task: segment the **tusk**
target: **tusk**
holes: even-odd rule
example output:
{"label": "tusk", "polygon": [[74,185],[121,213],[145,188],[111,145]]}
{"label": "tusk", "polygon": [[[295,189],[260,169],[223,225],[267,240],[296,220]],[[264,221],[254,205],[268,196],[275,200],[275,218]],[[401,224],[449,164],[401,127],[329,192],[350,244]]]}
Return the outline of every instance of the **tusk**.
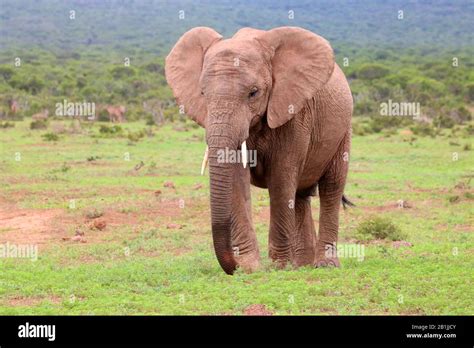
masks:
{"label": "tusk", "polygon": [[241,150],[242,156],[243,167],[246,168],[247,162],[247,150],[246,141],[244,141],[241,146]]}
{"label": "tusk", "polygon": [[205,152],[201,167],[201,175],[204,175],[205,170],[207,166],[208,160],[208,156],[209,148],[207,145]]}

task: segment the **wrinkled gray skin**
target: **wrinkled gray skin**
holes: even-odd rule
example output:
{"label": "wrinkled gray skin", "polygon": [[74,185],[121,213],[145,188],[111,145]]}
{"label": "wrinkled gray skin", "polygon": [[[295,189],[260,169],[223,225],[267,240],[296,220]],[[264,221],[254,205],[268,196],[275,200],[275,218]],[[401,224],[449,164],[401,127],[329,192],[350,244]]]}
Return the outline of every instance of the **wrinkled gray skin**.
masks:
{"label": "wrinkled gray skin", "polygon": [[[226,273],[232,274],[238,266],[250,271],[258,269],[260,257],[251,215],[250,183],[269,190],[271,211],[269,239],[269,256],[279,266],[292,265],[339,266],[337,256],[326,252],[333,249],[338,237],[339,211],[348,169],[351,132],[352,96],[344,74],[334,61],[333,52],[328,42],[319,36],[300,28],[284,27],[266,31],[244,28],[227,41],[210,28],[199,27],[189,31],[182,36],[166,59],[166,77],[179,104],[184,107],[187,114],[206,129],[206,139],[209,149],[210,197],[213,240],[217,259]],[[218,149],[239,149],[245,139],[249,150],[257,150],[257,167],[244,169],[241,163],[217,163]],[[318,188],[320,201],[319,233],[317,237],[311,213],[310,198]]]}

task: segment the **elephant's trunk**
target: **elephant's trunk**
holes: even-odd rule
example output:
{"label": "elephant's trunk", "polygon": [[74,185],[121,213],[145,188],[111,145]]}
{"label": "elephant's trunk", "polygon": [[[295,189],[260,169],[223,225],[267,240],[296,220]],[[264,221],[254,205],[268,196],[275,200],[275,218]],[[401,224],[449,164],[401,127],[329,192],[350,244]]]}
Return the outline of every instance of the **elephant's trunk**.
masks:
{"label": "elephant's trunk", "polygon": [[237,266],[233,253],[231,242],[232,191],[234,172],[233,166],[234,164],[219,160],[219,151],[225,151],[226,147],[230,149],[238,148],[230,141],[230,137],[223,128],[223,126],[217,126],[221,131],[208,137],[209,153],[210,194],[211,215],[213,242],[216,255],[219,263],[223,269],[228,274],[233,274]]}
{"label": "elephant's trunk", "polygon": [[[207,133],[207,141],[209,149],[210,199],[213,242],[216,255],[219,262],[224,271],[228,274],[233,274],[237,266],[231,240],[232,210],[232,203],[235,166],[243,164],[240,163],[230,163],[221,155],[227,151],[237,151],[240,144],[246,138],[245,133],[248,133],[247,125],[242,122],[242,125],[235,124],[231,125],[229,121],[232,117],[240,116],[235,113],[236,108],[215,108],[209,115],[209,123],[206,129]],[[223,105],[229,107],[229,103]]]}
{"label": "elephant's trunk", "polygon": [[233,274],[238,265],[235,258],[232,243],[232,228],[233,188],[236,168],[243,163],[232,163],[221,154],[230,151],[237,151],[241,143],[248,138],[249,125],[247,120],[246,109],[241,106],[238,101],[231,98],[223,98],[219,96],[212,99],[208,106],[208,115],[206,131],[206,136],[208,147],[209,170],[210,180],[210,197],[212,232],[215,252],[219,263],[224,271],[228,274]]}

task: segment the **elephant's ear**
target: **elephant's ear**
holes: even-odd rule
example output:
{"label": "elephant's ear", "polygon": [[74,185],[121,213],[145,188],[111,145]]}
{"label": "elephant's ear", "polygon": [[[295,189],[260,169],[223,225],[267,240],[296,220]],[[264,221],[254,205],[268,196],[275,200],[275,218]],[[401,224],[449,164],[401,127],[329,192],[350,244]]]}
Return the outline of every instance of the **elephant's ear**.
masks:
{"label": "elephant's ear", "polygon": [[171,88],[180,108],[184,107],[184,112],[200,125],[204,127],[207,115],[207,108],[205,103],[205,99],[201,94],[199,86],[199,79],[201,74],[205,52],[214,43],[223,37],[212,29],[205,27],[197,27],[188,31],[180,38],[166,58],[165,67],[165,72],[167,81]]}
{"label": "elephant's ear", "polygon": [[323,38],[305,29],[294,27],[281,27],[265,32],[258,39],[263,45],[274,49],[274,54],[272,60],[273,86],[268,105],[267,118],[270,128],[275,128],[281,126],[292,118],[302,109],[306,101],[312,98],[315,94],[329,79],[332,74],[335,65],[333,51],[329,43]]}

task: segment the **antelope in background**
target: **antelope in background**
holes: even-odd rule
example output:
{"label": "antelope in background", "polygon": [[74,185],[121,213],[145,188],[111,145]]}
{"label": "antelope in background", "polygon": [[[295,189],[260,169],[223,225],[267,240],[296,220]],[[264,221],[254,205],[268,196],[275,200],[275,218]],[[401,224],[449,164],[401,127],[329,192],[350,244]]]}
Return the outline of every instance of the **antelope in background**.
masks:
{"label": "antelope in background", "polygon": [[15,116],[19,110],[19,105],[17,101],[13,99],[11,99],[9,104],[10,110],[10,114],[13,116]]}
{"label": "antelope in background", "polygon": [[114,106],[110,105],[106,107],[106,109],[109,115],[109,121],[113,123],[117,123],[115,122],[121,123],[125,121],[125,117],[124,115],[126,111],[125,107],[121,105],[119,106]]}
{"label": "antelope in background", "polygon": [[48,120],[49,110],[45,109],[41,112],[37,113],[31,116],[34,121],[43,120]]}

